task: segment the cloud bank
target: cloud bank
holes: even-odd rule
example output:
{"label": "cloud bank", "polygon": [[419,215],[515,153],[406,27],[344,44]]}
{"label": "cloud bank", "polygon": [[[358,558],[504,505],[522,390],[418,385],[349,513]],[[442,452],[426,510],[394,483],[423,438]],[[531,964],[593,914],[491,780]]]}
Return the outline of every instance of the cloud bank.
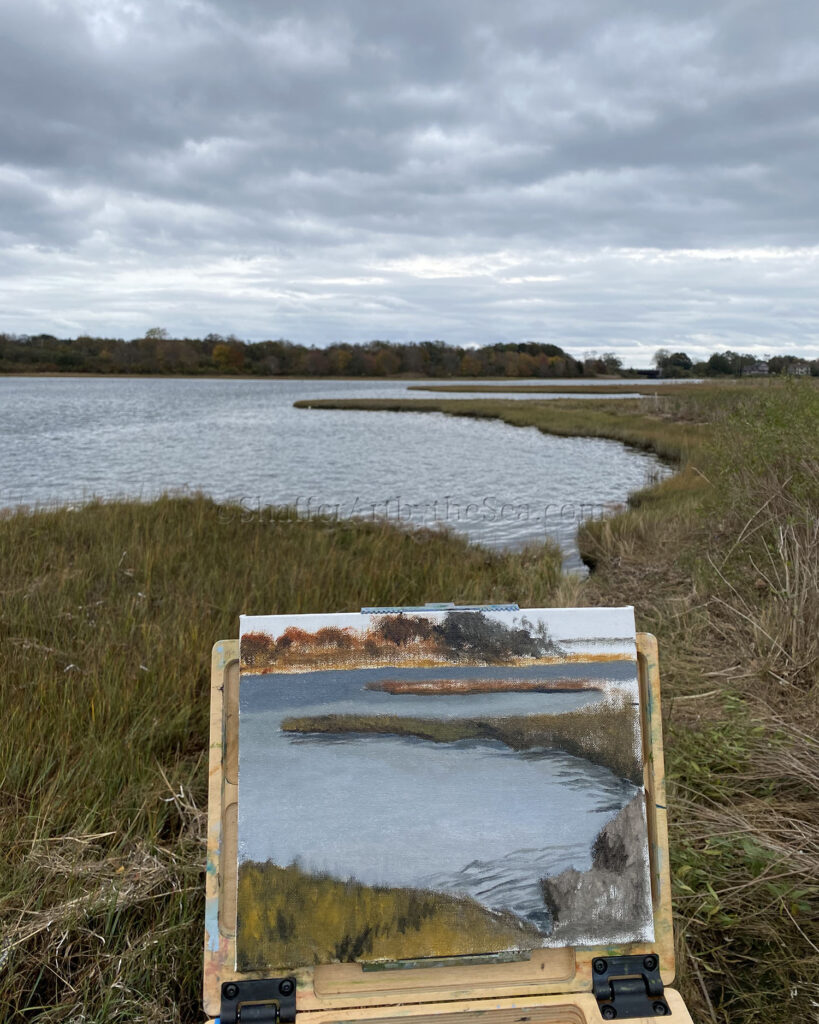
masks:
{"label": "cloud bank", "polygon": [[728,347],[761,353],[819,351],[817,192],[814,181],[819,145],[819,7],[810,2],[657,5],[642,2],[506,3],[472,0],[403,5],[343,0],[259,4],[250,0],[5,0],[0,18],[0,331],[135,335],[156,324],[180,334],[235,333],[245,338],[284,337],[306,344],[344,340],[441,338],[459,344],[517,340],[555,341],[574,353],[611,350],[640,365],[660,346],[686,349],[693,357]]}

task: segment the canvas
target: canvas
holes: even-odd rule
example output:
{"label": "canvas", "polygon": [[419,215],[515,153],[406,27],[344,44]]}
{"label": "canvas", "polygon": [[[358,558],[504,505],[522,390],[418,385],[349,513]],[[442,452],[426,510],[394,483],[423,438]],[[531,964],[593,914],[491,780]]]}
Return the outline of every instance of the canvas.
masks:
{"label": "canvas", "polygon": [[396,613],[242,617],[240,637],[237,970],[287,970],[315,964],[355,961],[370,962],[491,954],[511,956],[540,947],[605,945],[654,940],[633,609],[615,609],[445,610]]}

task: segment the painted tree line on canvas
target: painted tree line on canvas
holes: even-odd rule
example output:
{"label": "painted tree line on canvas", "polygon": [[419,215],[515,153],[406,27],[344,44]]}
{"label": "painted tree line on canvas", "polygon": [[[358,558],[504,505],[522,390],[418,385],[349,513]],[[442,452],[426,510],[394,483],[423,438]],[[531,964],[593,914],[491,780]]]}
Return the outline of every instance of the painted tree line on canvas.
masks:
{"label": "painted tree line on canvas", "polygon": [[237,968],[294,967],[330,962],[391,960],[521,951],[547,946],[603,944],[653,938],[634,623],[632,609],[542,609],[516,612],[438,611],[371,615],[242,617],[239,749],[239,868]]}

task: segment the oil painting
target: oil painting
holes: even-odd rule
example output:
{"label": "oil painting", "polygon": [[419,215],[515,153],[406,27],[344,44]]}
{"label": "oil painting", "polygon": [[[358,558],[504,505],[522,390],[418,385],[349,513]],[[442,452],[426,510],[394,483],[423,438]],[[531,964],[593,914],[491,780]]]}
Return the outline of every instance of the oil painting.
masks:
{"label": "oil painting", "polygon": [[654,939],[633,609],[446,610],[287,616],[242,616],[240,636],[237,969],[244,971],[350,961],[371,962],[510,953],[556,946],[596,946]]}

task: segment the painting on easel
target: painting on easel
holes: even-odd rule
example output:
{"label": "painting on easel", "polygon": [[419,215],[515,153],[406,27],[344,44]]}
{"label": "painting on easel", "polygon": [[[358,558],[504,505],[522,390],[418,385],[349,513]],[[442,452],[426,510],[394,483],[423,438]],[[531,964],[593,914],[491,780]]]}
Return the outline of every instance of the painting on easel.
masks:
{"label": "painting on easel", "polygon": [[355,961],[369,962],[504,953],[559,946],[594,946],[654,939],[633,609],[619,609],[456,610],[286,616],[242,616],[240,641],[237,968],[242,971]]}

